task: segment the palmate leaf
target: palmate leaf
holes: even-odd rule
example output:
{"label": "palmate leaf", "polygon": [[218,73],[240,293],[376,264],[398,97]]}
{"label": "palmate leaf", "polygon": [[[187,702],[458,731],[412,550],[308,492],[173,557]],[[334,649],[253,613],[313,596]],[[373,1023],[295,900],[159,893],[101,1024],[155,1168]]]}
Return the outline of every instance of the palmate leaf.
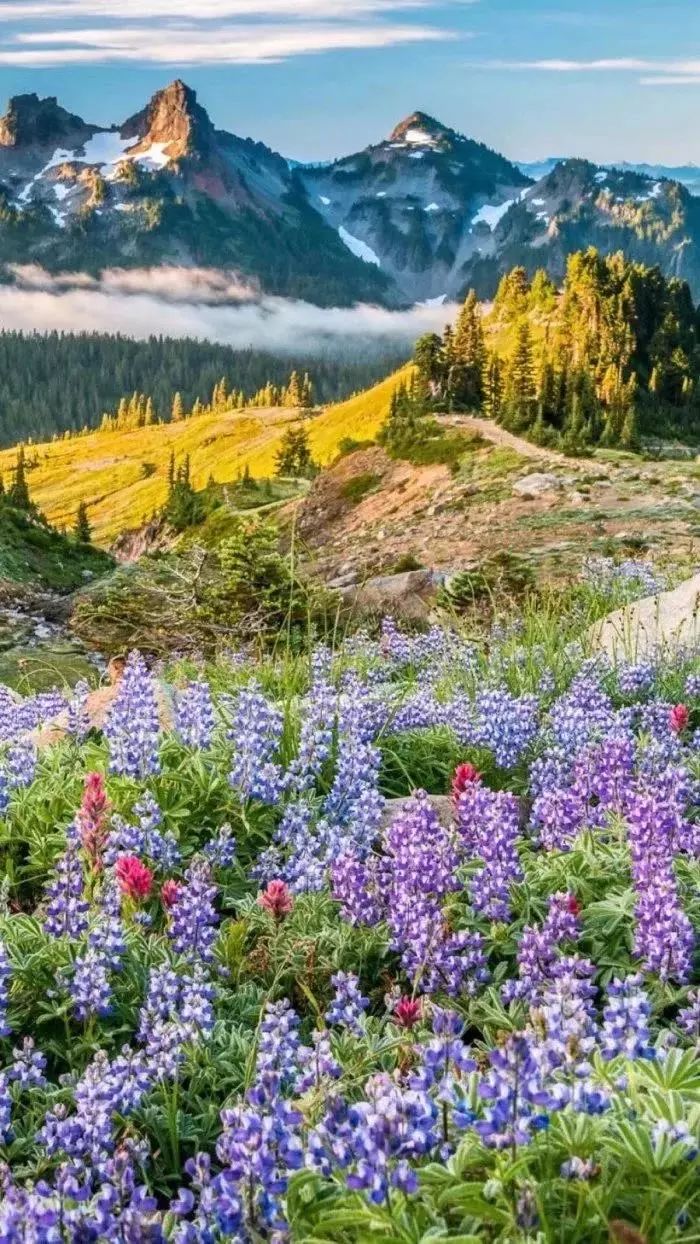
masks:
{"label": "palmate leaf", "polygon": [[632,1083],[640,1087],[658,1088],[664,1093],[675,1091],[688,1100],[700,1103],[700,1063],[694,1050],[671,1049],[664,1058],[635,1063],[630,1070],[630,1076]]}

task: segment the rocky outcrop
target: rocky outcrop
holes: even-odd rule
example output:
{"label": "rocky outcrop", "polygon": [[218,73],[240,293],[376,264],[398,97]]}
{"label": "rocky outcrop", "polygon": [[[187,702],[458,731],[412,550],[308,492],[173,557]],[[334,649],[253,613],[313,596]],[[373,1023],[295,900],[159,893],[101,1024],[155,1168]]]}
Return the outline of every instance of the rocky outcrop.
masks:
{"label": "rocky outcrop", "polygon": [[341,596],[355,611],[380,616],[390,615],[406,621],[424,622],[429,618],[436,601],[438,589],[444,579],[444,575],[429,568],[370,578],[360,585],[341,589]]}
{"label": "rocky outcrop", "polygon": [[195,155],[204,158],[214,150],[216,140],[214,128],[205,110],[198,104],[196,92],[179,79],[155,94],[144,109],[127,120],[120,131],[123,137],[133,137],[138,140],[138,145],[132,150],[147,149],[154,144],[162,144],[166,156],[172,160]]}
{"label": "rocky outcrop", "polygon": [[591,651],[605,654],[615,662],[643,660],[661,652],[673,652],[687,645],[697,645],[700,641],[700,573],[687,580],[674,589],[645,598],[615,611],[593,625],[586,635]]}
{"label": "rocky outcrop", "polygon": [[34,93],[15,96],[10,100],[7,112],[0,120],[0,147],[19,149],[34,146],[43,148],[82,144],[95,133],[95,127],[86,124],[79,116],[71,114],[59,105],[55,97],[41,98]]}

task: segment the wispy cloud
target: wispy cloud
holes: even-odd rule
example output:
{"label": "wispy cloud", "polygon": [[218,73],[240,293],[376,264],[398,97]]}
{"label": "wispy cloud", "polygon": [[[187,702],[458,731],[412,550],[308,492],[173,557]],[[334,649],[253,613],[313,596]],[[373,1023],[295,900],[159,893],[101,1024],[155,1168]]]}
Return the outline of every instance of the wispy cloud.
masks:
{"label": "wispy cloud", "polygon": [[700,83],[700,59],[682,59],[660,60],[630,57],[617,57],[585,60],[575,59],[495,60],[472,62],[471,68],[507,70],[512,71],[535,71],[557,74],[601,73],[640,74],[639,84],[654,86],[687,85]]}
{"label": "wispy cloud", "polygon": [[442,40],[450,37],[447,31],[430,27],[387,23],[366,25],[306,24],[300,25],[262,25],[223,27],[208,30],[189,25],[88,30],[19,34],[13,47],[0,47],[0,65],[33,67],[114,62],[146,62],[171,65],[253,63],[274,63],[294,56],[338,50],[381,48],[398,44]]}
{"label": "wispy cloud", "polygon": [[[381,48],[402,44],[437,41],[457,37],[453,31],[420,20],[420,14],[439,7],[436,0],[99,0],[0,0],[0,22],[7,26],[0,44],[0,65],[36,67],[113,62],[176,64],[272,63],[296,56],[338,50]],[[465,7],[478,0],[445,0],[454,8]]]}
{"label": "wispy cloud", "polygon": [[[205,20],[245,17],[291,17],[299,19],[346,20],[355,17],[434,7],[434,0],[341,0],[260,0],[138,0],[53,0],[52,0],[0,0],[0,19],[14,22],[50,18],[72,19],[89,17],[95,20],[134,18],[149,20],[161,17],[168,17]],[[466,5],[477,0],[450,0],[454,4]]]}

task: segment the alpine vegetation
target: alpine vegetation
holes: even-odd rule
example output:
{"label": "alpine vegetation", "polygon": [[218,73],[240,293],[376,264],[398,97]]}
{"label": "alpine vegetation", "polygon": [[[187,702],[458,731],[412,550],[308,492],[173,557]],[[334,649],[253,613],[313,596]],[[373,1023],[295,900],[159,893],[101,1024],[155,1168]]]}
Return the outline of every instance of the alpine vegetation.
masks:
{"label": "alpine vegetation", "polygon": [[102,726],[91,711],[90,691],[0,697],[0,1146],[0,1239],[9,1243],[68,1241],[274,1242],[567,1241],[575,1242],[692,1240],[700,1212],[700,975],[697,955],[700,920],[700,653],[687,648],[645,663],[611,663],[576,641],[589,611],[639,596],[659,581],[650,564],[597,561],[547,630],[540,613],[495,623],[483,640],[440,627],[405,634],[388,618],[378,630],[262,658],[240,651],[156,669],[132,652]]}

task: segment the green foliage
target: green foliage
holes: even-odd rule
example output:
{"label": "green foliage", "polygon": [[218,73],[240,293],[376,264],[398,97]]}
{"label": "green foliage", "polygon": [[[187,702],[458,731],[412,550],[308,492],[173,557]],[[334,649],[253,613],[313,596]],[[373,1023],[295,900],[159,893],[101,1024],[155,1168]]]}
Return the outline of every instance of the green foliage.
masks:
{"label": "green foliage", "polygon": [[[198,402],[204,408],[224,379],[227,395],[234,391],[244,400],[272,406],[284,396],[290,373],[290,360],[257,350],[239,350],[210,342],[154,336],[145,341],[107,335],[58,333],[33,335],[4,331],[0,333],[0,445],[13,445],[20,441],[39,441],[99,427],[105,411],[118,426],[138,427],[169,419],[174,396],[179,391],[184,411],[191,412]],[[301,400],[323,403],[341,399],[374,383],[404,361],[400,353],[390,349],[371,358],[359,360],[301,357],[291,365],[302,378]]]}
{"label": "green foliage", "polygon": [[75,523],[74,534],[75,538],[79,544],[89,545],[91,542],[91,526],[89,520],[88,508],[85,502],[81,502],[78,507]]}
{"label": "green foliage", "polygon": [[269,521],[233,515],[227,520],[225,534],[208,548],[194,540],[180,551],[144,558],[136,565],[120,568],[108,579],[79,596],[72,618],[73,630],[89,646],[112,655],[137,647],[148,654],[163,656],[175,652],[203,652],[210,655],[232,643],[255,638],[264,644],[272,643],[281,634],[302,639],[314,617],[323,618],[325,605],[322,595],[299,580],[291,557],[280,552],[277,528]]}
{"label": "green foliage", "polygon": [[442,338],[424,337],[418,342],[414,359],[417,370],[415,393],[420,395],[422,411],[476,410],[542,445],[578,454],[595,445],[635,449],[644,431],[677,432],[696,439],[700,434],[700,325],[687,284],[617,254],[605,258],[591,249],[570,256],[562,292],[558,295],[545,272],[536,273],[531,283],[523,267],[517,267],[502,278],[491,315],[484,320],[473,290],[467,298],[454,331],[448,327]]}
{"label": "green foliage", "polygon": [[276,473],[279,477],[302,478],[311,478],[316,473],[317,468],[313,460],[309,440],[308,431],[302,422],[296,425],[290,425],[285,431],[276,458]]}
{"label": "green foliage", "polygon": [[372,472],[364,472],[349,479],[342,485],[340,492],[342,497],[354,504],[360,501],[380,484],[382,479],[382,475]]}
{"label": "green foliage", "polygon": [[462,569],[449,578],[440,591],[440,602],[445,606],[458,611],[483,599],[506,598],[518,600],[533,589],[536,581],[532,566],[521,556],[504,549],[485,559],[475,567]]}

